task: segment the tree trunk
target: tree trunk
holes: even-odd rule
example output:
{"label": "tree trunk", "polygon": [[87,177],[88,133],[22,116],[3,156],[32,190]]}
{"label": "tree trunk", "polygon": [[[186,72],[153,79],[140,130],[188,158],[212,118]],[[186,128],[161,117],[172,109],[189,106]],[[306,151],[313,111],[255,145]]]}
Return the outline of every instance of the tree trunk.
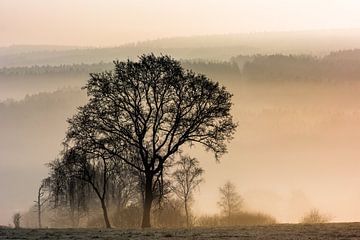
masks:
{"label": "tree trunk", "polygon": [[41,219],[41,205],[42,204],[38,203],[38,228],[42,228]]}
{"label": "tree trunk", "polygon": [[40,186],[38,193],[37,205],[38,209],[38,227],[41,228],[42,228],[41,219],[41,188]]}
{"label": "tree trunk", "polygon": [[185,200],[184,203],[185,207],[186,221],[187,228],[191,227],[190,226],[189,220],[189,216],[188,207],[187,200]]}
{"label": "tree trunk", "polygon": [[107,208],[105,203],[105,199],[100,199],[101,201],[101,205],[103,210],[103,214],[105,223],[105,227],[107,228],[111,228],[111,226],[108,216]]}
{"label": "tree trunk", "polygon": [[142,228],[150,228],[151,226],[150,219],[151,207],[153,199],[152,184],[152,178],[153,178],[151,174],[146,174],[145,191],[144,203],[143,212],[142,224]]}

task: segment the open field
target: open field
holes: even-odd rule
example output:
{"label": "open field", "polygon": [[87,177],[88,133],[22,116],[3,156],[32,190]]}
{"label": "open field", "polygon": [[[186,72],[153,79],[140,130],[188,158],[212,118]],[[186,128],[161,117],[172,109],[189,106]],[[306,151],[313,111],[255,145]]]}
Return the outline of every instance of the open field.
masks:
{"label": "open field", "polygon": [[0,239],[109,239],[199,239],[264,239],[268,240],[277,239],[281,240],[310,239],[322,239],[326,240],[337,239],[360,239],[360,223],[333,223],[329,224],[315,224],[311,225],[293,224],[281,224],[265,226],[255,226],[220,228],[195,228],[190,230],[178,229],[166,229],[136,230],[123,230],[113,229],[109,230],[103,229],[21,229],[20,230],[10,229],[0,229]]}

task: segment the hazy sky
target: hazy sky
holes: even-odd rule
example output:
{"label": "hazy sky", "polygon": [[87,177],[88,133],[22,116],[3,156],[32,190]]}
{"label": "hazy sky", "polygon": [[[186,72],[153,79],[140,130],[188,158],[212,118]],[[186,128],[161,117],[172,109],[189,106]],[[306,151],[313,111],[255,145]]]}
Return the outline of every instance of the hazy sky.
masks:
{"label": "hazy sky", "polygon": [[0,46],[15,44],[56,44],[98,46],[117,45],[128,42],[164,37],[206,34],[217,34],[262,31],[279,31],[313,29],[356,28],[360,28],[360,1],[354,0],[226,0],[150,0],[103,0],[0,0]]}

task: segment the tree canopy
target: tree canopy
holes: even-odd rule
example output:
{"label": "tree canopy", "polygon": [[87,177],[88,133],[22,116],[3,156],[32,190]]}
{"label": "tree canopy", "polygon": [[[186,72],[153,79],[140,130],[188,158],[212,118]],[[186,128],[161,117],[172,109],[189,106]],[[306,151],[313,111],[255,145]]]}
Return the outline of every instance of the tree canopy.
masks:
{"label": "tree canopy", "polygon": [[67,134],[67,144],[71,146],[84,146],[95,151],[105,152],[113,159],[124,162],[144,176],[145,193],[143,222],[142,227],[150,227],[150,211],[156,187],[161,189],[163,172],[167,162],[186,144],[200,144],[213,153],[217,160],[227,151],[226,142],[231,139],[236,127],[231,114],[231,95],[225,88],[207,78],[204,74],[197,74],[190,70],[183,69],[180,63],[168,56],[157,56],[152,54],[141,56],[137,62],[129,61],[123,62],[115,61],[115,70],[92,74],[85,88],[88,94],[89,101],[85,106],[81,107],[76,115],[68,121],[70,125]]}

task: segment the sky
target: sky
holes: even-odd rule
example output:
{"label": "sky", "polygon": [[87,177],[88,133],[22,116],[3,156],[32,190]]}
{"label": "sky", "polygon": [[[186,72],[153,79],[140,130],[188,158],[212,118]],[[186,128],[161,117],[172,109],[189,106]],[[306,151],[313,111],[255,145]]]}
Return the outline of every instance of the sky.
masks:
{"label": "sky", "polygon": [[271,0],[183,0],[179,1],[171,0],[127,0],[108,0],[104,1],[96,0],[0,0],[0,46],[7,46],[15,44],[41,44],[95,46],[112,46],[132,42],[168,37],[197,35],[273,31],[289,31],[319,29],[329,29],[360,28],[360,2],[356,0]]}

